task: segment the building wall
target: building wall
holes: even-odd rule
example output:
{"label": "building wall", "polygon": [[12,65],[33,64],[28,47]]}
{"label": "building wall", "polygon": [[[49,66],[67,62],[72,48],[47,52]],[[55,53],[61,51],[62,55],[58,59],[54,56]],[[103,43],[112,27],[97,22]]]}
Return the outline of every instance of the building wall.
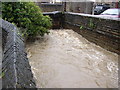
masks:
{"label": "building wall", "polygon": [[54,4],[50,3],[43,3],[39,2],[37,3],[39,7],[40,7],[43,12],[47,12],[58,11],[63,11],[64,9],[64,8],[63,4],[59,3],[61,4],[57,3]]}
{"label": "building wall", "polygon": [[67,2],[66,5],[66,11],[71,12],[79,13],[92,14],[93,4],[93,2]]}
{"label": "building wall", "polygon": [[63,11],[72,12],[79,13],[92,14],[93,4],[93,2],[66,2],[60,3],[62,2],[57,3],[57,2],[53,4],[51,3],[45,3],[37,2],[37,5],[40,6],[40,7],[44,13],[45,12],[58,11]]}
{"label": "building wall", "polygon": [[36,2],[50,2],[52,0],[36,0]]}

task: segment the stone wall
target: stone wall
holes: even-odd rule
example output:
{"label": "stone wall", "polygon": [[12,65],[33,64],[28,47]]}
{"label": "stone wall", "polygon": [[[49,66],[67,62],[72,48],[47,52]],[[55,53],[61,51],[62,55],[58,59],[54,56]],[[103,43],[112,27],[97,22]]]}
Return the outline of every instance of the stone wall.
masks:
{"label": "stone wall", "polygon": [[2,20],[2,37],[3,43],[2,41],[3,48],[3,52],[2,67],[2,71],[3,75],[2,80],[2,88],[34,88],[36,87],[35,82],[33,78],[33,76],[30,65],[29,64],[29,63],[26,52],[25,53],[24,41],[20,35],[19,34],[18,30],[15,26],[10,23],[6,21]]}
{"label": "stone wall", "polygon": [[41,9],[43,12],[47,12],[58,11],[63,11],[64,10],[64,6],[62,4],[54,3],[56,4],[49,3],[45,3],[37,2],[37,4]]}
{"label": "stone wall", "polygon": [[52,22],[53,26],[52,24],[52,29],[59,29],[63,27],[63,24],[64,20],[63,15],[61,11],[56,11],[52,12],[47,12],[42,14],[44,15],[48,15],[52,18]]}
{"label": "stone wall", "polygon": [[44,15],[49,15],[53,20],[53,29],[56,28],[58,29],[59,28],[72,29],[83,36],[84,37],[88,40],[108,50],[116,53],[120,54],[120,47],[119,49],[120,43],[120,28],[119,30],[120,24],[120,19],[111,18],[107,18],[103,17],[103,18],[93,15],[95,16],[88,14],[75,13],[69,12],[64,13],[60,12],[51,12],[47,13],[44,13]]}
{"label": "stone wall", "polygon": [[103,18],[96,16],[96,17],[92,15],[83,14],[73,13],[65,13],[65,18],[64,16],[65,21],[64,24],[64,28],[68,28],[72,29],[80,34],[88,40],[106,49],[116,53],[120,54],[120,47],[119,49],[120,43],[120,20],[112,18]]}

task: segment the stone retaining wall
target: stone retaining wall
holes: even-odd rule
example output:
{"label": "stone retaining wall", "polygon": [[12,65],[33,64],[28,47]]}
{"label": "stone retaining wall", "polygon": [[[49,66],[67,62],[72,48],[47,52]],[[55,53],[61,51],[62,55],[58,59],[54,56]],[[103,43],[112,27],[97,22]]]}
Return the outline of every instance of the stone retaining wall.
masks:
{"label": "stone retaining wall", "polygon": [[56,11],[52,12],[44,12],[43,15],[49,15],[52,19],[52,25],[53,23],[52,29],[59,29],[63,27],[63,24],[64,20],[63,15],[61,11]]}
{"label": "stone retaining wall", "polygon": [[2,71],[3,75],[2,80],[2,88],[34,88],[36,87],[35,82],[33,78],[33,76],[30,65],[29,64],[29,63],[26,52],[25,51],[24,42],[22,38],[19,34],[18,30],[15,26],[10,23],[6,21],[2,20],[2,37],[3,43],[2,41],[3,48],[3,52],[2,67]]}
{"label": "stone retaining wall", "polygon": [[120,47],[119,49],[120,43],[120,21],[118,19],[110,18],[104,18],[106,17],[102,18],[97,16],[88,15],[86,14],[70,13],[65,13],[64,22],[64,28],[68,28],[72,29],[80,34],[88,40],[106,49],[116,53],[120,54]]}
{"label": "stone retaining wall", "polygon": [[120,43],[120,19],[114,18],[109,18],[101,17],[103,18],[93,15],[95,16],[88,14],[84,14],[68,12],[64,13],[60,12],[50,12],[43,15],[49,15],[53,20],[53,29],[56,28],[58,29],[59,28],[72,29],[83,36],[84,37],[88,40],[108,50],[116,53],[120,54],[120,47],[119,49]]}

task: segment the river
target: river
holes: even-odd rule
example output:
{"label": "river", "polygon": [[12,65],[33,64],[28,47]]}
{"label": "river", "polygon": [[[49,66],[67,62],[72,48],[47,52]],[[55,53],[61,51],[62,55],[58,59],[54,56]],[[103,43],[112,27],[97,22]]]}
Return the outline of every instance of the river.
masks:
{"label": "river", "polygon": [[50,30],[50,34],[43,37],[42,38],[38,36],[35,41],[31,42],[28,41],[26,45],[27,56],[29,59],[33,74],[38,88],[117,88],[118,86],[118,55],[115,53],[106,50],[90,42],[72,30],[68,30],[67,29],[63,30]]}

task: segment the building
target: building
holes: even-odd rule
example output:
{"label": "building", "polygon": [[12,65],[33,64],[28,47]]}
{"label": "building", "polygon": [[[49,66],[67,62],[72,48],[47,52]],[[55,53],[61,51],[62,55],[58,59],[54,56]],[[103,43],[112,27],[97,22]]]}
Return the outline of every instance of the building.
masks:
{"label": "building", "polygon": [[58,11],[64,11],[64,6],[61,1],[60,3],[60,0],[38,0],[40,1],[36,0],[39,2],[36,2],[38,6],[42,9],[43,12],[47,12]]}
{"label": "building", "polygon": [[69,12],[82,13],[88,14],[92,14],[93,4],[95,2],[88,1],[90,2],[66,2],[66,6],[65,4],[66,8],[66,11]]}

